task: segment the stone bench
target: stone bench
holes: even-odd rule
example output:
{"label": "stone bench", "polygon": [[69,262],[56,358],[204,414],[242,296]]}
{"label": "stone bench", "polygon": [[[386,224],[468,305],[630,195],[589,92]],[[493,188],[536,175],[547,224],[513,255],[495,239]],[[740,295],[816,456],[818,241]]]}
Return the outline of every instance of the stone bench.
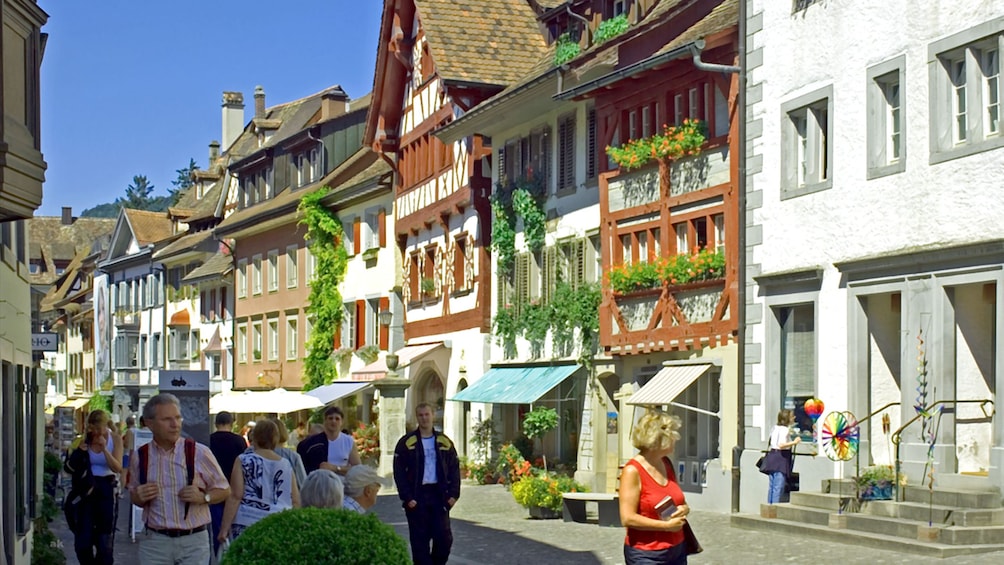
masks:
{"label": "stone bench", "polygon": [[563,503],[562,515],[565,522],[586,522],[586,502],[597,502],[598,512],[598,522],[599,526],[621,527],[619,512],[619,501],[617,493],[603,493],[571,492],[573,493],[562,493]]}

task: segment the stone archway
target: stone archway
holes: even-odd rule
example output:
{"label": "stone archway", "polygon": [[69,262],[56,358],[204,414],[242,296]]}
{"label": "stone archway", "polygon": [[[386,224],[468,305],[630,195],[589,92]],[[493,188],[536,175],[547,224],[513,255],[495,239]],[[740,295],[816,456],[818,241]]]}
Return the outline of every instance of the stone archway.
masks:
{"label": "stone archway", "polygon": [[434,425],[437,430],[443,431],[445,400],[445,385],[444,380],[432,369],[422,372],[416,380],[412,390],[414,400],[413,407],[423,403],[428,403],[434,407]]}

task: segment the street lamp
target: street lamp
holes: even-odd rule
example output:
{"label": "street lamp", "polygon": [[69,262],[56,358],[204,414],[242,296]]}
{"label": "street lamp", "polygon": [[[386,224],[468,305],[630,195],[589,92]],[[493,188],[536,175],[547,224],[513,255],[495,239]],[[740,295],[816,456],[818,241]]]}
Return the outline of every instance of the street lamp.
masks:
{"label": "street lamp", "polygon": [[378,321],[381,326],[388,327],[390,326],[393,320],[393,313],[389,309],[385,309],[378,312]]}

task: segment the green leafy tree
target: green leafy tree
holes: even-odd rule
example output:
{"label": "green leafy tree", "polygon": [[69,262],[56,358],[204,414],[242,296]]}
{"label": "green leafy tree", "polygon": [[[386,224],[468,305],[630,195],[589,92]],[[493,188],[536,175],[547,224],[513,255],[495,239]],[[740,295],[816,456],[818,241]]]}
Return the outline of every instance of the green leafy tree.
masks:
{"label": "green leafy tree", "polygon": [[547,466],[546,455],[543,454],[543,437],[550,431],[556,428],[558,424],[558,416],[555,409],[539,406],[525,414],[523,422],[523,431],[525,436],[533,441],[540,438],[545,475],[547,471]]}
{"label": "green leafy tree", "polygon": [[341,324],[343,307],[341,294],[338,288],[344,278],[348,260],[346,249],[342,243],[344,235],[341,222],[333,211],[321,202],[331,189],[326,186],[302,196],[299,208],[302,218],[300,223],[307,227],[306,239],[310,250],[316,261],[315,278],[311,283],[309,301],[306,311],[313,321],[313,329],[307,346],[308,352],[304,365],[304,390],[309,390],[331,382],[338,374],[332,359],[334,335]]}
{"label": "green leafy tree", "polygon": [[125,207],[133,209],[146,210],[152,200],[151,196],[154,189],[154,184],[150,183],[145,175],[138,175],[133,177],[133,183],[127,186],[125,197],[117,200],[118,203]]}
{"label": "green leafy tree", "polygon": [[171,182],[175,188],[168,190],[172,205],[177,203],[183,193],[193,185],[191,178],[191,173],[199,168],[194,158],[190,158],[189,164],[181,169],[176,170],[177,178]]}

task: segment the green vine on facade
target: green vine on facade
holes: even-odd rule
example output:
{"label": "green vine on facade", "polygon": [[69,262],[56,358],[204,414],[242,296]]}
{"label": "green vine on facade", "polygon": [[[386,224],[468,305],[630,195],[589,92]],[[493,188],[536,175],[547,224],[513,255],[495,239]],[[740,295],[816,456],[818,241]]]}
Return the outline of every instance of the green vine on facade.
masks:
{"label": "green vine on facade", "polygon": [[579,43],[571,38],[568,33],[564,33],[556,40],[554,57],[553,61],[555,66],[559,66],[573,59],[579,55],[581,50]]}
{"label": "green vine on facade", "polygon": [[682,124],[675,126],[663,125],[663,133],[644,138],[632,140],[620,147],[607,146],[606,152],[610,158],[622,168],[628,170],[642,167],[651,160],[660,158],[674,160],[685,156],[699,154],[702,146],[706,142],[707,130],[706,123],[700,120],[692,119],[685,119]]}
{"label": "green vine on facade", "polygon": [[298,211],[303,215],[300,223],[307,227],[305,238],[316,262],[315,277],[312,282],[306,312],[312,321],[313,327],[307,346],[308,353],[304,363],[304,391],[332,382],[337,375],[337,370],[331,359],[334,347],[334,337],[342,322],[343,305],[339,285],[344,279],[348,261],[348,256],[343,241],[344,234],[341,222],[333,211],[323,205],[322,200],[331,190],[326,186],[302,196]]}
{"label": "green vine on facade", "polygon": [[538,252],[544,247],[546,230],[546,214],[544,210],[546,195],[544,183],[531,177],[517,179],[512,182],[499,182],[492,194],[491,203],[493,212],[492,233],[492,246],[498,258],[499,271],[505,275],[511,274],[515,262],[516,252],[516,232],[517,218],[522,220],[525,243],[531,251]]}
{"label": "green vine on facade", "polygon": [[[599,329],[599,308],[602,295],[598,284],[592,283],[575,285],[559,280],[549,302],[522,302],[518,305],[510,304],[501,305],[494,319],[494,334],[498,343],[503,347],[505,357],[510,358],[516,355],[516,338],[521,337],[531,343],[531,357],[538,358],[542,356],[544,343],[549,332],[552,340],[552,354],[556,357],[564,357],[572,354],[573,346],[578,346],[580,364],[591,367]],[[578,343],[574,343],[577,329]]]}

